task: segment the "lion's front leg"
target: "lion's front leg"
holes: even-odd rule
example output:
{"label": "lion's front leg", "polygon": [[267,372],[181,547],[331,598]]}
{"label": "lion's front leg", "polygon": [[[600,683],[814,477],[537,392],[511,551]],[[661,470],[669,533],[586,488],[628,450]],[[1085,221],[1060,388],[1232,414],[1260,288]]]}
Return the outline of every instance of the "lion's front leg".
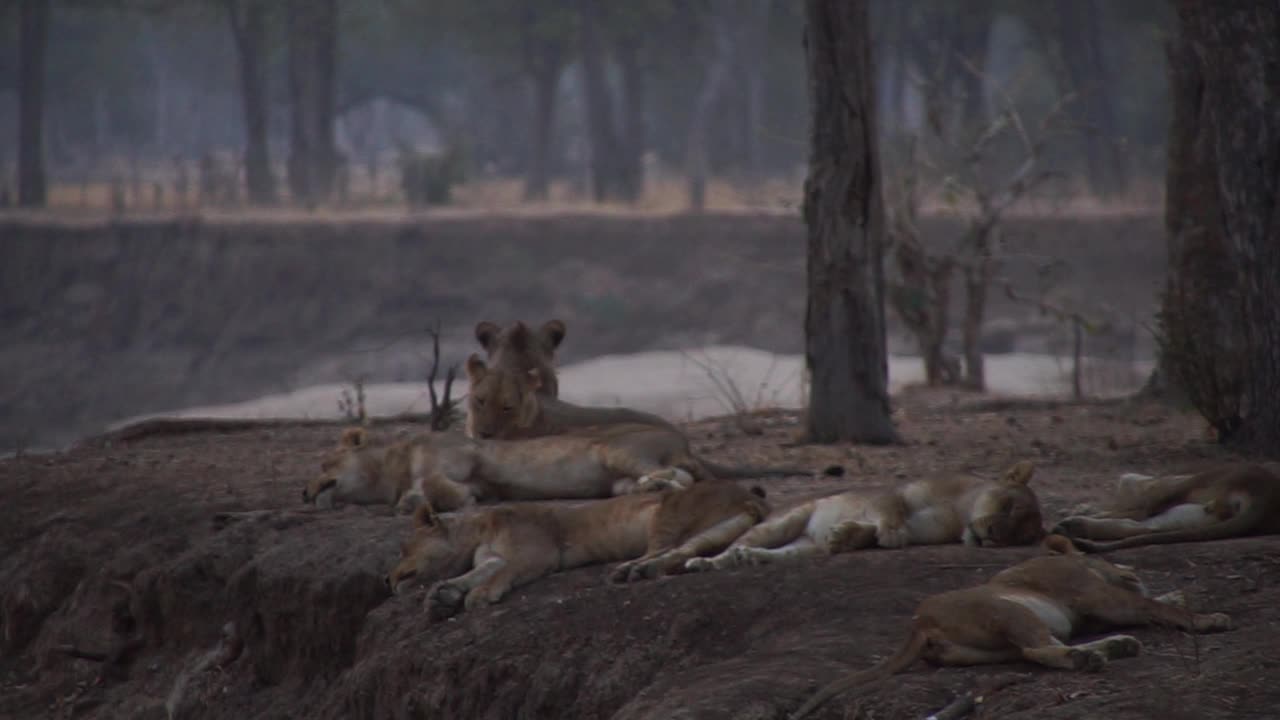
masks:
{"label": "lion's front leg", "polygon": [[428,594],[426,603],[428,615],[432,621],[447,619],[460,611],[475,588],[489,581],[507,565],[506,559],[496,555],[490,555],[465,574],[437,583]]}

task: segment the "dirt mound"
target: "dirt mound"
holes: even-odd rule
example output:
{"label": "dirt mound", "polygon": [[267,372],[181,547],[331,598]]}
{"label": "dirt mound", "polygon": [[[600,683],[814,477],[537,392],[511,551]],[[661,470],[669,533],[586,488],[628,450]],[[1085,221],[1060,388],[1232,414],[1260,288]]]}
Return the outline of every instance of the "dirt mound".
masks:
{"label": "dirt mound", "polygon": [[[644,719],[648,718],[782,718],[820,685],[896,651],[915,605],[927,594],[976,583],[1036,550],[945,547],[867,552],[800,564],[683,576],[623,587],[606,584],[607,567],[590,567],[554,576],[517,590],[500,605],[432,624],[423,609],[425,586],[392,598],[381,583],[410,524],[385,512],[352,507],[325,513],[298,508],[298,492],[333,437],[333,428],[279,427],[217,434],[142,438],[134,442],[0,462],[6,514],[0,535],[8,551],[0,565],[0,600],[5,642],[0,664],[0,715],[11,717],[344,718],[515,717]],[[858,697],[839,698],[818,717],[921,717],[994,676],[1013,683],[986,698],[979,717],[1223,718],[1267,715],[1280,699],[1271,682],[1280,617],[1280,538],[1260,538],[1127,551],[1114,558],[1136,566],[1154,592],[1184,588],[1193,607],[1231,613],[1240,630],[1198,637],[1161,629],[1138,629],[1147,653],[1094,675],[1053,672],[1019,665],[970,670],[916,667]],[[1227,456],[1199,440],[1200,422],[1148,404],[997,405],[944,394],[916,393],[898,399],[898,424],[913,445],[894,448],[784,447],[797,425],[793,414],[772,414],[765,436],[744,438],[731,422],[707,421],[688,428],[700,451],[715,459],[847,465],[850,477],[770,481],[769,494],[777,505],[851,486],[873,486],[943,470],[997,472],[1014,459],[1032,458],[1039,467],[1034,483],[1053,517],[1109,488],[1118,472],[1183,470]],[[116,645],[122,600],[139,643],[120,674],[98,684],[101,664],[66,656],[64,645],[102,652]]]}

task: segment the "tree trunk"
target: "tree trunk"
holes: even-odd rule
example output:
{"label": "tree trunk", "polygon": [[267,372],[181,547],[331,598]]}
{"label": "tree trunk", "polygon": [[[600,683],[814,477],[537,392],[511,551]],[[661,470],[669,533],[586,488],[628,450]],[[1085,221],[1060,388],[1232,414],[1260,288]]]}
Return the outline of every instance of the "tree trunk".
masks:
{"label": "tree trunk", "polygon": [[712,111],[728,73],[731,48],[723,18],[712,18],[715,25],[712,30],[715,41],[715,54],[706,72],[701,89],[692,112],[686,144],[686,169],[690,207],[695,213],[705,210],[706,193],[709,171],[707,139]]}
{"label": "tree trunk", "polygon": [[267,139],[269,111],[268,86],[265,64],[267,49],[267,7],[262,0],[227,0],[226,8],[237,50],[245,131],[244,167],[248,203],[255,205],[270,205],[276,202],[275,182],[271,171]]}
{"label": "tree trunk", "polygon": [[598,202],[627,199],[620,161],[621,152],[614,119],[613,105],[605,73],[605,61],[600,41],[600,8],[594,0],[579,0],[581,22],[579,47],[581,59],[590,151],[590,161],[594,200]]}
{"label": "tree trunk", "polygon": [[47,47],[50,6],[49,0],[21,0],[20,11],[18,87],[19,109],[18,136],[18,180],[17,197],[19,205],[25,207],[43,207],[47,200],[47,183],[44,164],[43,114],[44,110],[45,56]]}
{"label": "tree trunk", "polygon": [[1223,438],[1229,436],[1239,428],[1243,390],[1241,301],[1231,251],[1223,222],[1210,111],[1205,102],[1204,84],[1195,50],[1184,38],[1172,39],[1167,46],[1169,82],[1172,108],[1169,132],[1165,212],[1168,264],[1160,317],[1160,354],[1154,382],[1164,384],[1147,388],[1151,393],[1189,399]]}
{"label": "tree trunk", "polygon": [[1083,138],[1089,183],[1096,194],[1104,196],[1112,195],[1125,189],[1128,180],[1126,164],[1116,144],[1118,131],[1107,80],[1110,73],[1102,53],[1098,0],[1056,0],[1057,27],[1063,68],[1072,89],[1082,94],[1081,101],[1086,129]]}
{"label": "tree trunk", "polygon": [[1240,0],[1209,3],[1183,0],[1177,5],[1186,38],[1195,47],[1200,59],[1204,85],[1204,101],[1209,110],[1215,146],[1222,214],[1234,254],[1237,283],[1243,297],[1245,390],[1245,413],[1236,439],[1244,446],[1273,455],[1280,454],[1280,351],[1280,3]]}
{"label": "tree trunk", "polygon": [[970,261],[977,262],[976,266],[966,267],[964,271],[965,287],[965,310],[962,327],[962,344],[964,359],[964,384],[967,388],[978,391],[985,391],[985,373],[984,360],[980,344],[987,292],[994,272],[994,263],[989,256],[973,256]]}
{"label": "tree trunk", "polygon": [[744,164],[747,177],[754,183],[759,182],[764,176],[762,144],[761,139],[764,127],[765,79],[766,60],[768,56],[768,35],[771,4],[770,0],[751,0],[746,5],[744,25],[736,55],[744,77],[745,103],[744,124],[745,128],[744,147]]}
{"label": "tree trunk", "polygon": [[850,441],[874,443],[898,442],[898,437],[890,419],[884,308],[884,281],[882,261],[884,233],[869,34],[867,0],[806,0],[806,58],[810,88],[811,132],[809,175],[805,185],[804,213],[807,229],[806,367],[811,377],[806,431],[812,442]]}
{"label": "tree trunk", "polygon": [[526,174],[524,192],[524,201],[546,201],[549,196],[551,154],[553,145],[556,103],[561,67],[558,60],[530,72],[534,104],[534,132]]}
{"label": "tree trunk", "polygon": [[621,165],[624,179],[623,188],[628,201],[637,202],[643,194],[643,166],[642,162],[646,141],[645,123],[646,91],[645,77],[641,66],[639,40],[633,37],[617,43],[616,50],[622,84],[623,109],[621,123],[623,136]]}
{"label": "tree trunk", "polygon": [[289,5],[290,42],[289,47],[289,79],[291,106],[291,146],[288,164],[290,189],[296,201],[310,206],[330,196],[336,171],[337,155],[334,145],[334,86],[336,66],[337,22],[336,0],[292,0]]}

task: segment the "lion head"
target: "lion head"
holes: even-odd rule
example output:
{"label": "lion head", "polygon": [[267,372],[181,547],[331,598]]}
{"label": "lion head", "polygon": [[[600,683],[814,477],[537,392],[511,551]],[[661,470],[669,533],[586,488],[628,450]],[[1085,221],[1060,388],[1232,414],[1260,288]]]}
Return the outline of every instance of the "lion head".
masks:
{"label": "lion head", "polygon": [[467,400],[468,414],[466,431],[469,437],[508,439],[519,436],[521,430],[529,427],[535,422],[539,409],[537,394],[542,385],[542,373],[535,368],[520,373],[489,367],[474,353],[465,364],[470,386]]}
{"label": "lion head", "polygon": [[558,385],[554,364],[556,350],[566,335],[566,326],[562,321],[553,319],[544,323],[537,331],[532,331],[522,322],[517,322],[505,329],[489,321],[482,321],[475,326],[475,337],[485,350],[489,362],[495,370],[521,374],[536,370],[540,373],[542,382],[538,392],[551,397],[558,396]]}
{"label": "lion head", "polygon": [[452,522],[438,516],[429,505],[422,505],[414,513],[414,531],[410,538],[401,544],[401,552],[399,560],[384,579],[388,590],[395,593],[402,583],[416,577],[434,578],[455,576],[466,571],[471,558],[464,548],[459,548],[454,537],[455,529],[451,527]]}
{"label": "lion head", "polygon": [[306,485],[303,491],[303,502],[326,506],[331,505],[331,490],[340,482],[345,480],[348,484],[370,470],[369,465],[374,461],[366,432],[363,428],[356,427],[343,430],[338,447],[322,458],[320,474]]}
{"label": "lion head", "polygon": [[984,546],[1008,546],[1033,544],[1039,542],[1045,535],[1039,502],[1034,492],[1028,485],[1035,468],[1029,461],[1022,461],[1008,470],[1003,477],[982,492],[973,506],[969,525],[964,534],[964,544]]}

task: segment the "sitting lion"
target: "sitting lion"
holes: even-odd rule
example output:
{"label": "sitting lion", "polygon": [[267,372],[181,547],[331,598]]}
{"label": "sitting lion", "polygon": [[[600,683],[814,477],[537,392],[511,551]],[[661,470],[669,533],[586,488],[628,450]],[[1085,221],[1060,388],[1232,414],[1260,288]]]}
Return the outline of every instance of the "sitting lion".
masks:
{"label": "sitting lion", "polygon": [[632,492],[687,486],[696,481],[716,479],[692,453],[685,437],[677,431],[646,425],[616,425],[585,429],[575,433],[519,441],[477,440],[449,433],[428,433],[388,445],[371,444],[363,428],[346,429],[338,449],[322,461],[322,473],[305,487],[302,500],[326,507],[337,501],[359,504],[393,504],[404,513],[427,501],[435,511],[452,511],[476,501],[603,498]]}
{"label": "sitting lion", "polygon": [[834,696],[903,671],[922,658],[931,664],[960,666],[1011,662],[1023,659],[1051,668],[1098,671],[1110,660],[1138,655],[1141,643],[1129,635],[1114,635],[1086,643],[1067,645],[1063,642],[1086,629],[1158,624],[1199,632],[1231,630],[1231,619],[1225,614],[1196,614],[1175,605],[1177,593],[1164,602],[1148,598],[1144,586],[1131,568],[1074,553],[1032,558],[996,574],[984,585],[934,595],[921,602],[913,616],[911,636],[896,654],[868,669],[854,673],[821,689],[790,717],[799,720]]}
{"label": "sitting lion", "polygon": [[592,564],[631,560],[613,573],[614,579],[627,580],[678,570],[687,558],[721,549],[768,512],[762,489],[748,489],[727,481],[697,483],[687,489],[632,495],[570,506],[523,504],[437,516],[425,505],[415,513],[416,527],[410,540],[403,545],[401,558],[386,578],[387,587],[395,593],[410,577],[443,578],[428,592],[428,611],[433,620],[451,616],[462,606],[471,609],[499,602],[509,591],[551,573]]}
{"label": "sitting lion", "polygon": [[[519,374],[488,367],[477,355],[472,355],[465,364],[469,381],[467,435],[479,439],[527,439],[582,432],[588,429],[619,425],[648,425],[674,433],[681,432],[659,416],[626,408],[582,407],[539,394],[541,371],[535,369]],[[704,459],[701,464],[714,475],[722,479],[801,475],[813,474],[809,469],[787,466],[726,466]],[[833,466],[824,470],[826,474],[841,475],[844,468]]]}
{"label": "sitting lion", "polygon": [[1144,545],[1199,541],[1280,533],[1280,477],[1264,466],[1250,464],[1230,464],[1192,475],[1180,475],[1158,478],[1128,473],[1120,478],[1115,508],[1096,516],[1072,516],[1059,522],[1054,531],[1068,536],[1084,551],[1101,552]]}
{"label": "sitting lion", "polygon": [[538,368],[517,372],[488,366],[474,353],[467,360],[465,368],[470,384],[467,400],[466,433],[473,438],[520,439],[559,434],[586,427],[627,423],[646,424],[676,430],[671,424],[656,415],[621,407],[587,407],[575,405],[542,393],[544,372]]}
{"label": "sitting lion", "polygon": [[558,379],[554,367],[555,351],[564,339],[567,329],[562,321],[554,319],[546,322],[536,331],[531,331],[520,321],[505,329],[489,321],[483,321],[477,324],[474,330],[475,337],[484,349],[491,364],[497,369],[514,374],[522,374],[536,369],[542,381],[536,391],[547,397],[554,398],[558,396]]}
{"label": "sitting lion", "polygon": [[873,547],[898,548],[914,544],[938,544],[962,542],[968,545],[995,546],[1025,545],[1039,541],[1044,535],[1038,498],[1028,485],[1035,468],[1029,461],[1023,461],[1010,468],[1000,480],[988,480],[972,476],[964,476],[913,481],[895,489],[877,492],[852,491],[805,502],[751,529],[722,554],[712,558],[694,558],[687,563],[690,570],[724,569],[743,565],[784,561]]}

